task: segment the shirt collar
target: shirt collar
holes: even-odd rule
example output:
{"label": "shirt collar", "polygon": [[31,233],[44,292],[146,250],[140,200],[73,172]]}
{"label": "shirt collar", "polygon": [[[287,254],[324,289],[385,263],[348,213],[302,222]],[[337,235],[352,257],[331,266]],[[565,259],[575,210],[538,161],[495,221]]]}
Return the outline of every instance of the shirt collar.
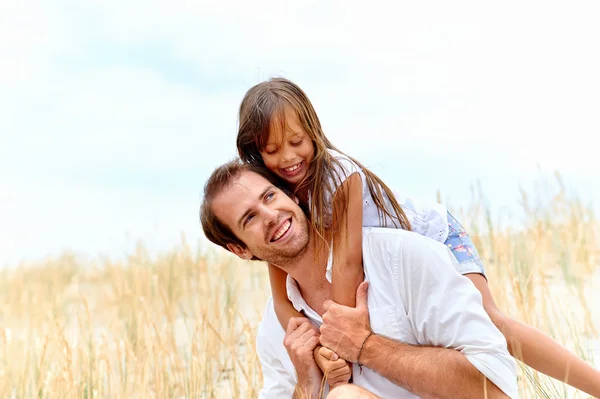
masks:
{"label": "shirt collar", "polygon": [[321,318],[312,308],[310,308],[302,296],[297,282],[288,274],[286,282],[286,285],[288,297],[295,309],[299,312],[304,312],[304,315],[311,320],[319,325],[323,322]]}

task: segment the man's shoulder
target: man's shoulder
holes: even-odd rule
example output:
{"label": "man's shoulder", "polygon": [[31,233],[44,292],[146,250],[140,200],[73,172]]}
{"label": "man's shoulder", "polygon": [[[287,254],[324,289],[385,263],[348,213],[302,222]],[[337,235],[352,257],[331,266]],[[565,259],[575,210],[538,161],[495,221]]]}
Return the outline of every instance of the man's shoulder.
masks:
{"label": "man's shoulder", "polygon": [[414,242],[422,243],[437,242],[425,236],[424,236],[409,230],[395,228],[381,227],[363,227],[363,237],[367,237],[373,241],[387,243],[400,243],[407,242],[411,243]]}
{"label": "man's shoulder", "polygon": [[263,337],[265,338],[267,337],[272,338],[275,334],[283,332],[284,333],[282,328],[278,320],[275,312],[274,305],[272,297],[268,299],[265,307],[262,318],[258,325],[257,338]]}
{"label": "man's shoulder", "polygon": [[414,232],[402,229],[379,227],[363,227],[363,252],[368,251],[377,251],[381,250],[390,251],[396,251],[398,256],[407,252],[415,254],[425,254],[432,250],[445,252],[446,249],[444,245],[430,238]]}

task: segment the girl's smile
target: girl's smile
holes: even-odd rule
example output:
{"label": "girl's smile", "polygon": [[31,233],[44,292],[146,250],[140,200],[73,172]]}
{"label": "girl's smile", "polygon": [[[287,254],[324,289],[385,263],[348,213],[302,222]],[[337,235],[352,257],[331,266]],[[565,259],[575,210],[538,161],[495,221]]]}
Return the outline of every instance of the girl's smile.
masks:
{"label": "girl's smile", "polygon": [[261,153],[265,166],[274,173],[281,177],[289,183],[296,186],[307,174],[310,163],[314,156],[314,146],[311,139],[304,129],[295,111],[287,106],[282,114],[285,119],[284,123],[278,118],[274,118],[269,134],[269,138],[264,148]]}

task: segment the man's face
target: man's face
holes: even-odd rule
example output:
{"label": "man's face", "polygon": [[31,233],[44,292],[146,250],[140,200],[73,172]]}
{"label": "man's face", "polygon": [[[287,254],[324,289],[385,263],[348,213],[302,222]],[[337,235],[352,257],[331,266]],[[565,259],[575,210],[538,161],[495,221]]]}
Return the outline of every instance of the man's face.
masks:
{"label": "man's face", "polygon": [[286,266],[297,257],[301,255],[306,251],[309,239],[308,221],[299,206],[283,192],[274,186],[266,179],[256,173],[245,171],[215,198],[213,202],[213,210],[217,218],[227,225],[238,238],[247,245],[246,249],[235,246],[229,246],[230,250],[246,260],[255,256],[270,263],[281,266]]}

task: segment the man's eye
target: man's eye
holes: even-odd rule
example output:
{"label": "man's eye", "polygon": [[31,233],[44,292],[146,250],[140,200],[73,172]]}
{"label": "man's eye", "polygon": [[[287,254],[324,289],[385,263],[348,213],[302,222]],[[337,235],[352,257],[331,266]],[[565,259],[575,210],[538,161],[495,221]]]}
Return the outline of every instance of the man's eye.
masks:
{"label": "man's eye", "polygon": [[254,215],[252,214],[250,215],[248,215],[246,219],[246,223],[249,223],[254,217]]}
{"label": "man's eye", "polygon": [[270,200],[275,194],[274,192],[269,192],[265,197],[266,200]]}

